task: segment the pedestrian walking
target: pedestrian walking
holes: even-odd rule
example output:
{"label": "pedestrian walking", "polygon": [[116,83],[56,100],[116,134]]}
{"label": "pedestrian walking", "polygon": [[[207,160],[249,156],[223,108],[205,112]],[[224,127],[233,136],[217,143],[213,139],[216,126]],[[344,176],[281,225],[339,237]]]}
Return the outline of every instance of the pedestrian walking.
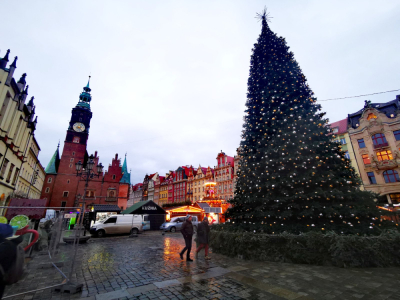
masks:
{"label": "pedestrian walking", "polygon": [[187,214],[185,222],[182,224],[181,231],[185,241],[185,246],[181,252],[179,253],[181,259],[183,260],[183,256],[186,251],[187,251],[187,261],[194,261],[190,258],[190,254],[192,246],[193,229],[192,220],[192,216],[188,215]]}
{"label": "pedestrian walking", "polygon": [[209,244],[209,234],[210,230],[207,217],[204,217],[203,221],[198,225],[197,236],[197,242],[200,244],[196,251],[196,258],[197,258],[199,251],[203,248],[205,248],[205,259],[208,260],[211,258],[208,256]]}

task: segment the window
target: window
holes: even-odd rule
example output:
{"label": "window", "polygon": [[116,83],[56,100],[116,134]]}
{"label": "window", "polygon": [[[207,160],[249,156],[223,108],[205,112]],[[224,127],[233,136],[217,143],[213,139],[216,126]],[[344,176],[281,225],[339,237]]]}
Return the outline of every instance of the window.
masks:
{"label": "window", "polygon": [[63,193],[63,197],[68,197],[69,192],[68,191],[64,191]]}
{"label": "window", "polygon": [[8,165],[9,160],[8,159],[4,159],[4,162],[0,172],[0,176],[2,180],[3,179]]}
{"label": "window", "polygon": [[113,175],[112,178],[113,180],[116,179],[116,175]]}
{"label": "window", "polygon": [[15,185],[17,181],[18,177],[19,170],[20,169],[16,168],[16,171],[15,171],[13,180],[12,185]]}
{"label": "window", "polygon": [[75,152],[72,152],[72,156],[76,155],[75,154]]}
{"label": "window", "polygon": [[13,170],[15,166],[14,164],[11,164],[10,167],[7,177],[6,182],[10,182]]}
{"label": "window", "polygon": [[73,164],[71,164],[70,163],[69,168],[72,168]]}
{"label": "window", "polygon": [[108,219],[103,223],[105,224],[112,223],[116,223],[117,219],[117,217],[112,217]]}
{"label": "window", "polygon": [[375,172],[367,172],[367,175],[369,180],[371,184],[376,184],[376,179],[374,173]]}
{"label": "window", "polygon": [[71,157],[70,162],[73,162],[74,160],[74,158],[72,158]]}
{"label": "window", "polygon": [[67,181],[67,184],[71,183],[70,182],[69,178]]}
{"label": "window", "polygon": [[80,142],[80,138],[78,137],[74,137],[73,139],[73,143],[79,143]]}
{"label": "window", "polygon": [[396,140],[400,140],[400,130],[396,130],[398,131],[394,131],[393,133]]}
{"label": "window", "polygon": [[95,196],[95,191],[91,190],[87,190],[86,193],[85,197],[90,198],[94,198]]}
{"label": "window", "polygon": [[379,161],[391,160],[393,159],[392,154],[390,150],[387,150],[383,151],[377,152],[377,157]]}
{"label": "window", "polygon": [[52,177],[49,177],[48,179],[48,183],[51,183],[52,181]]}
{"label": "window", "polygon": [[61,207],[66,207],[66,201],[62,201],[61,203]]}
{"label": "window", "polygon": [[371,113],[370,113],[367,118],[367,120],[376,119],[377,119],[377,116],[375,114]]}
{"label": "window", "polygon": [[50,188],[48,186],[45,190],[45,193],[49,193],[50,192]]}
{"label": "window", "polygon": [[394,194],[389,194],[391,200],[393,204],[397,204],[400,203],[400,194],[398,193]]}
{"label": "window", "polygon": [[366,146],[364,140],[365,139],[360,139],[358,140],[359,148],[365,148]]}
{"label": "window", "polygon": [[400,180],[399,176],[397,171],[393,170],[388,170],[384,172],[383,171],[383,175],[386,183],[388,183],[399,182]]}
{"label": "window", "polygon": [[340,142],[342,145],[346,144],[346,142],[345,138],[341,138],[340,141]]}
{"label": "window", "polygon": [[372,136],[373,143],[375,147],[380,146],[387,146],[388,144],[384,134],[380,133],[379,133]]}
{"label": "window", "polygon": [[368,154],[363,154],[362,157],[364,164],[370,164],[371,162],[369,157]]}
{"label": "window", "polygon": [[345,158],[350,159],[350,156],[348,151],[346,151],[345,154]]}

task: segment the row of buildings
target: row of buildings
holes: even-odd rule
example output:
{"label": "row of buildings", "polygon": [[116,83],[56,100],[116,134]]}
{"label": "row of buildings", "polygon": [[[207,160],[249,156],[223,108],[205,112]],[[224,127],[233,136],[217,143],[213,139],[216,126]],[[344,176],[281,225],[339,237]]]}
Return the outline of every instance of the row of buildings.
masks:
{"label": "row of buildings", "polygon": [[[341,148],[362,180],[362,188],[379,194],[378,203],[384,207],[393,207],[400,206],[400,94],[394,100],[384,103],[373,103],[366,101],[362,109],[337,122],[330,124],[335,141],[341,144]],[[152,200],[161,205],[170,203],[195,202],[205,197],[205,183],[212,181],[216,183],[214,195],[223,200],[233,199],[236,181],[236,174],[240,164],[239,155],[229,156],[221,151],[217,156],[217,164],[214,168],[204,167],[181,166],[174,171],[169,171],[164,177],[156,173],[145,176],[143,183],[138,183],[132,186],[130,199],[128,205],[144,200]]]}
{"label": "row of buildings", "polygon": [[40,196],[45,176],[45,171],[39,160],[40,147],[35,137],[35,133],[37,122],[37,117],[35,113],[34,96],[27,102],[29,86],[26,83],[26,73],[22,74],[18,81],[13,77],[17,67],[17,57],[9,64],[10,49],[6,53],[0,60],[0,216],[4,210],[4,206],[8,206],[11,198],[34,198],[38,199]]}
{"label": "row of buildings", "polygon": [[192,202],[201,201],[206,195],[205,183],[210,182],[215,182],[216,184],[212,191],[216,197],[222,200],[229,200],[233,198],[236,179],[236,175],[239,165],[239,156],[229,156],[221,150],[217,157],[217,165],[212,168],[209,165],[207,168],[200,165],[196,168],[192,166],[179,166],[175,171],[170,171],[164,176],[160,176],[157,172],[149,175],[145,176],[143,183],[138,183],[132,186],[130,199],[128,206],[132,205],[140,201],[152,200],[161,206],[166,204],[177,203]]}

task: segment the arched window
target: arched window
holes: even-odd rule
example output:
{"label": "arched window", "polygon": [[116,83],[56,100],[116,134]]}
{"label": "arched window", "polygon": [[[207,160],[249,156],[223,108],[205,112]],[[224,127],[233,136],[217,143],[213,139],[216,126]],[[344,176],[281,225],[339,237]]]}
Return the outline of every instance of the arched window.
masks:
{"label": "arched window", "polygon": [[388,170],[384,172],[383,171],[383,175],[386,183],[388,183],[399,182],[400,180],[399,176],[397,171],[393,170]]}
{"label": "arched window", "polygon": [[382,133],[378,133],[372,136],[373,143],[375,147],[383,146],[387,146],[388,144],[384,134]]}

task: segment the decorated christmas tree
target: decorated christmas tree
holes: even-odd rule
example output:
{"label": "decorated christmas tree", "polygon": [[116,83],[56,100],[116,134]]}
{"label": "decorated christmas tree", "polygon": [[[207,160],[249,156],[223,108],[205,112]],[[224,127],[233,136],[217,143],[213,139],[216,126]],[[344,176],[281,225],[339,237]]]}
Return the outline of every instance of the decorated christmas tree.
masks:
{"label": "decorated christmas tree", "polygon": [[307,81],[288,46],[284,38],[278,36],[268,27],[266,10],[260,16],[262,24],[262,31],[253,49],[249,76],[244,128],[240,148],[241,161],[234,198],[231,202],[232,206],[225,215],[230,219],[229,228],[255,232],[274,233],[288,232],[297,234],[313,230],[321,232],[333,231],[346,234],[378,234],[388,224],[380,220],[381,211],[377,209],[374,200],[376,195],[359,189],[360,180],[341,150],[339,144],[332,141],[335,137],[328,126],[328,122],[308,85]]}

